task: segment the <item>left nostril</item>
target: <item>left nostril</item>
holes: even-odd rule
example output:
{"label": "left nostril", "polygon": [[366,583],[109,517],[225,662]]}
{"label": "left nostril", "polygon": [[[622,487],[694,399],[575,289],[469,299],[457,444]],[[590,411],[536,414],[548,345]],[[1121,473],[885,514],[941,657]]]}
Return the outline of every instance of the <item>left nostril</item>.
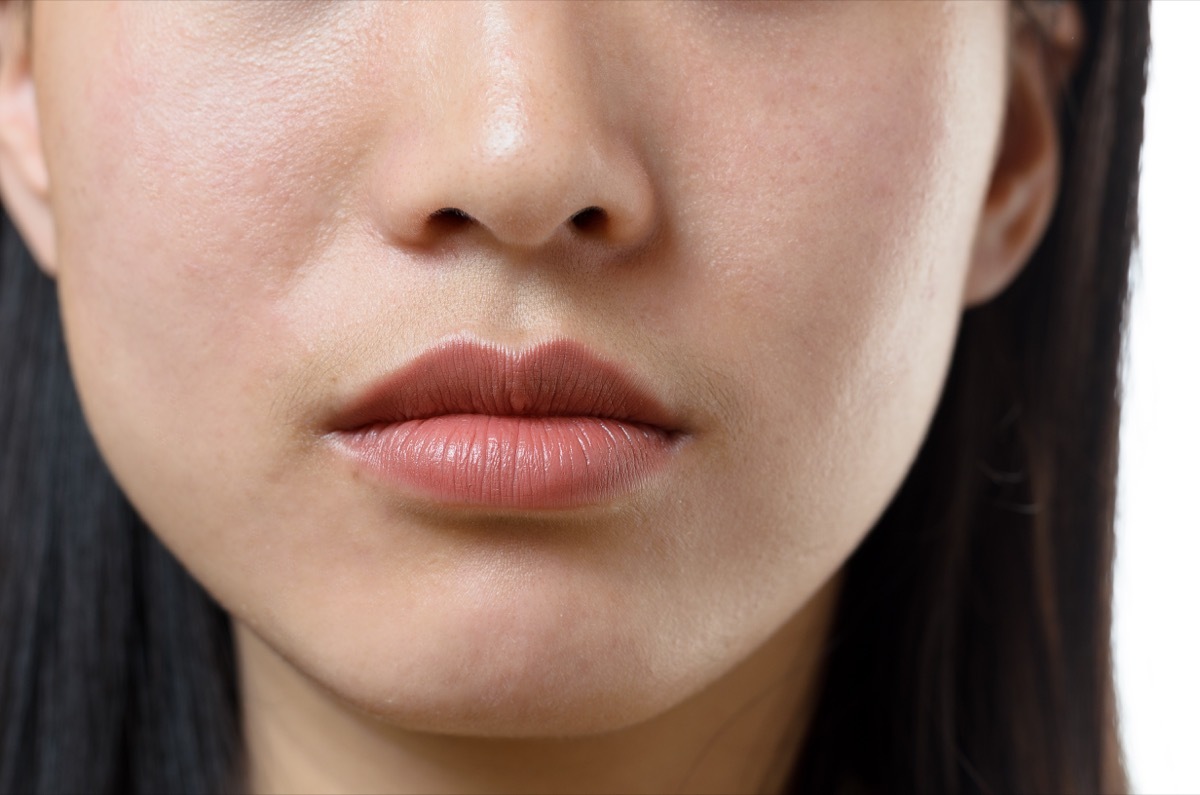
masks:
{"label": "left nostril", "polygon": [[599,231],[604,226],[608,216],[606,212],[602,208],[594,206],[589,206],[573,215],[570,219],[570,223],[578,230],[586,233]]}

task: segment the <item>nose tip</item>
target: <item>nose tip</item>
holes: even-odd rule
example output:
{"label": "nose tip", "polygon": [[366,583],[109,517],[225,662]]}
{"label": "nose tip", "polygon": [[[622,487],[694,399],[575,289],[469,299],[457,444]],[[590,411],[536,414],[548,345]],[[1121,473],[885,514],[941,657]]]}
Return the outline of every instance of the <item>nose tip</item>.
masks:
{"label": "nose tip", "polygon": [[648,181],[631,158],[610,157],[606,160],[573,151],[559,143],[545,143],[546,151],[529,151],[519,158],[455,164],[447,159],[445,171],[431,169],[417,182],[411,182],[394,219],[396,237],[417,244],[427,244],[442,238],[478,230],[503,246],[524,249],[539,248],[558,238],[585,239],[628,246],[648,236],[654,224],[654,197]]}
{"label": "nose tip", "polygon": [[[442,46],[473,54],[447,59],[460,73],[444,73],[434,92],[439,98],[428,114],[399,113],[395,125],[404,125],[403,134],[396,134],[376,175],[373,203],[388,237],[418,247],[456,236],[482,235],[501,246],[523,249],[538,248],[558,239],[599,241],[627,247],[650,236],[656,223],[656,197],[646,166],[604,105],[612,100],[588,85],[588,49],[577,45],[569,7],[483,5],[471,25],[465,20],[441,30]],[[472,48],[456,39],[472,35]]]}

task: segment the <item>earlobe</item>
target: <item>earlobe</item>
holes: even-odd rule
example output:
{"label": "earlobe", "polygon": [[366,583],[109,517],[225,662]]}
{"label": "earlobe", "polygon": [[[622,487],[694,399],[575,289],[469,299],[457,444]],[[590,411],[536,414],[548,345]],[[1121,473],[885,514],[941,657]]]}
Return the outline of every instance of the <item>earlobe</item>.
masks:
{"label": "earlobe", "polygon": [[50,194],[49,177],[43,152],[30,53],[30,45],[26,15],[32,13],[31,3],[5,2],[0,4],[0,190],[5,210],[41,268],[52,277],[56,274],[56,254],[54,220],[49,198]]}
{"label": "earlobe", "polygon": [[1038,7],[1039,13],[1021,20],[1012,35],[1010,80],[1004,124],[998,144],[991,182],[984,202],[962,300],[965,308],[981,305],[996,297],[1018,276],[1045,233],[1058,198],[1061,164],[1058,119],[1059,99],[1081,50],[1084,25],[1079,7],[1073,2]]}

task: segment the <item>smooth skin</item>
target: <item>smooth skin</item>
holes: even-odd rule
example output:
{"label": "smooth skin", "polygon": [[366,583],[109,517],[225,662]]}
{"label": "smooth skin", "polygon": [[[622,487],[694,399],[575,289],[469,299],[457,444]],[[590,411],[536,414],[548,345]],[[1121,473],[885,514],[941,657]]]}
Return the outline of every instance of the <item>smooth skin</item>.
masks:
{"label": "smooth skin", "polygon": [[[0,13],[0,186],[7,209],[60,295],[73,370],[89,424],[113,473],[150,526],[234,619],[253,792],[741,792],[778,790],[807,726],[842,565],[882,512],[909,469],[937,404],[962,311],[993,298],[1016,276],[1043,233],[1056,198],[1059,164],[1054,99],[1080,46],[1081,18],[1071,3],[1052,10],[1044,46],[1005,2],[784,3],[11,2]],[[647,379],[688,432],[666,469],[630,494],[579,510],[525,512],[452,508],[399,495],[355,470],[322,436],[339,401],[455,333],[519,347],[554,337],[572,337]],[[604,210],[598,223],[572,223],[589,206]]]}

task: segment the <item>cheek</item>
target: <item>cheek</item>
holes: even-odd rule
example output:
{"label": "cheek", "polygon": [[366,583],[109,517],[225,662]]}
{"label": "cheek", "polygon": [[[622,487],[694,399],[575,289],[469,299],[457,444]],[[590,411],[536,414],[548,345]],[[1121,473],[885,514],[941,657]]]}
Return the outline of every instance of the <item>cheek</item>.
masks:
{"label": "cheek", "polygon": [[[185,10],[172,25],[157,25],[155,4],[131,4],[112,14],[99,3],[79,9],[86,19],[55,27],[65,39],[48,47],[43,103],[50,167],[62,188],[53,194],[62,262],[59,287],[73,369],[90,426],[113,472],[144,516],[190,569],[214,567],[220,578],[246,578],[262,568],[262,557],[229,552],[254,547],[245,529],[268,513],[281,523],[293,520],[294,496],[268,508],[284,460],[299,465],[294,429],[274,421],[291,390],[284,380],[313,344],[279,319],[305,269],[329,244],[343,214],[344,181],[354,180],[362,129],[350,106],[364,101],[345,89],[352,82],[369,96],[372,78],[344,53],[356,52],[336,32],[305,49],[225,46],[217,38],[189,36]],[[275,559],[282,570],[292,566],[286,548]],[[71,52],[86,53],[83,63],[71,62]],[[88,41],[71,41],[84,29]],[[53,79],[58,68],[71,79]]]}
{"label": "cheek", "polygon": [[978,37],[972,51],[963,50],[950,35],[925,44],[896,39],[897,24],[880,25],[881,42],[866,21],[841,37],[806,40],[783,65],[726,74],[695,66],[708,88],[675,105],[672,126],[658,132],[665,140],[685,127],[687,140],[699,142],[677,161],[668,184],[679,188],[680,257],[699,271],[645,314],[661,322],[663,335],[690,338],[695,357],[721,372],[736,373],[737,411],[748,442],[731,446],[721,470],[756,473],[728,485],[757,491],[750,503],[782,511],[758,525],[791,534],[801,546],[832,544],[843,550],[870,527],[905,474],[937,402],[954,340],[975,225],[985,195],[1001,108],[1002,36]]}
{"label": "cheek", "polygon": [[99,437],[122,437],[105,448],[113,454],[158,440],[178,432],[182,416],[211,430],[203,440],[181,435],[181,444],[217,452],[239,450],[235,439],[222,438],[235,415],[265,421],[282,359],[303,355],[303,344],[276,318],[305,269],[329,244],[346,210],[341,203],[363,140],[362,97],[370,95],[372,74],[355,60],[343,29],[328,25],[325,36],[300,46],[248,46],[244,39],[200,35],[186,23],[196,6],[164,21],[158,9],[134,5],[112,10],[95,4],[85,24],[57,26],[67,38],[86,28],[89,41],[59,43],[60,52],[79,46],[85,63],[73,63],[72,80],[51,80],[52,94],[45,103],[52,170],[68,188],[54,195],[63,268],[60,291],[74,363],[93,425]]}

